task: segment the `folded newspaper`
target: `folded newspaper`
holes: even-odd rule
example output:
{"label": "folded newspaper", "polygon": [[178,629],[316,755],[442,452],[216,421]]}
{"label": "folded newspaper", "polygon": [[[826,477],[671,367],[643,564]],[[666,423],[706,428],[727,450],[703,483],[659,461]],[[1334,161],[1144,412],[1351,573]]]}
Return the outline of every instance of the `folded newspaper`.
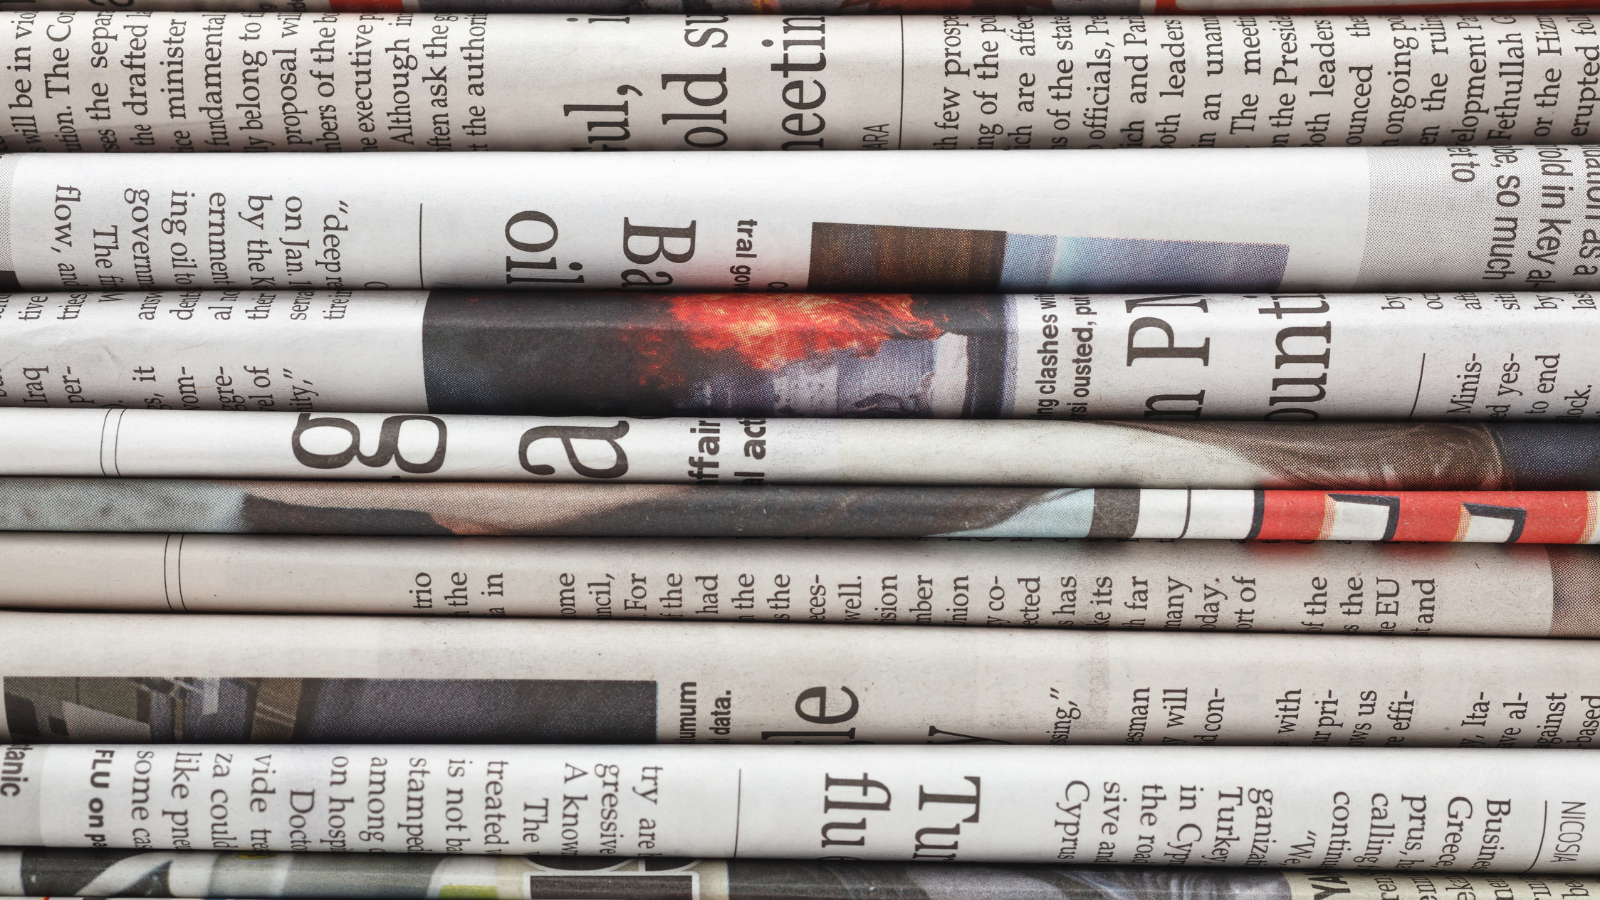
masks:
{"label": "folded newspaper", "polygon": [[[1386,635],[1162,634],[1052,629],[803,627],[771,623],[224,615],[169,615],[0,611],[8,646],[0,679],[6,707],[0,739],[18,743],[534,743],[787,743],[1226,745],[1590,749],[1600,740],[1600,658],[1588,641],[1466,637],[1396,638]],[[815,581],[792,589],[806,608],[869,614],[876,602],[861,584]],[[1243,576],[1219,586],[1218,613],[1230,625],[1254,614],[1255,591]],[[681,590],[698,607],[738,602],[739,592],[702,578]],[[992,583],[972,587],[983,598],[1027,587]],[[1474,762],[1488,773],[1504,772],[1505,760]]]}
{"label": "folded newspaper", "polygon": [[291,290],[0,294],[0,406],[523,415],[1126,418],[1182,423],[1200,419],[1592,422],[1591,391],[1600,374],[1592,349],[1600,334],[1600,308],[1589,292],[1542,293],[1016,295],[348,292]]}
{"label": "folded newspaper", "polygon": [[1493,896],[1502,900],[1543,900],[1559,895],[1574,900],[1600,892],[1600,880],[1566,873],[1556,878],[1464,872],[1302,872],[1294,870],[1203,870],[1090,866],[890,862],[532,856],[270,853],[191,850],[175,852],[24,848],[0,851],[0,895],[137,892],[141,897],[238,896],[292,900],[366,896],[377,883],[388,898],[476,897],[503,900],[624,897],[633,900],[907,900],[1329,900],[1433,900],[1446,892],[1458,897]]}
{"label": "folded newspaper", "polygon": [[794,485],[730,486],[600,483],[269,481],[0,477],[0,531],[29,531],[644,537],[894,537],[1334,540],[1584,544],[1600,542],[1600,491],[1358,491]]}
{"label": "folded newspaper", "polygon": [[358,15],[89,11],[41,17],[35,8],[0,11],[0,57],[12,62],[0,151],[125,152],[301,151],[1031,149],[1135,147],[1326,146],[1595,142],[1599,95],[1587,81],[1600,57],[1600,33],[1588,15],[1208,17],[1000,15],[1005,4],[953,3],[945,16],[727,16],[686,8],[687,16],[420,15],[364,7]]}
{"label": "folded newspaper", "polygon": [[[721,19],[725,13],[805,14],[898,13],[1032,13],[1038,15],[1069,14],[1154,14],[1239,12],[1265,16],[1283,12],[1318,11],[1330,5],[1328,0],[731,0],[729,0],[120,0],[116,8],[141,11],[196,10],[303,13],[346,12],[369,14],[382,12],[444,15],[495,12],[570,13],[609,16],[624,22],[636,14],[687,13],[693,19]],[[1447,22],[1476,21],[1473,12],[1496,14],[1514,10],[1565,14],[1561,18],[1592,8],[1582,0],[1357,0],[1337,3],[1338,11],[1379,13],[1418,12],[1448,15]],[[38,8],[50,10],[103,9],[92,0],[45,0]],[[1253,50],[1268,39],[1259,31],[1247,36],[1246,49]]]}
{"label": "folded newspaper", "polygon": [[0,606],[18,608],[223,613],[320,613],[887,624],[1375,634],[1600,637],[1600,551],[1587,547],[1353,543],[962,540],[459,538],[0,532]]}
{"label": "folded newspaper", "polygon": [[9,844],[154,850],[168,849],[530,853],[540,855],[838,858],[911,861],[1104,863],[1174,866],[1294,866],[1300,869],[1404,868],[1447,876],[1502,872],[1581,876],[1594,870],[1595,849],[1583,840],[1590,803],[1600,803],[1600,755],[1505,750],[1490,767],[1474,751],[1299,748],[1168,748],[1158,752],[1119,748],[921,747],[687,747],[446,745],[163,747],[89,744],[7,747],[2,765],[11,789],[0,793],[0,840]]}
{"label": "folded newspaper", "polygon": [[810,291],[1331,291],[1588,290],[1600,285],[1600,265],[1590,261],[1599,240],[1583,224],[1600,206],[1585,187],[1600,169],[1600,147],[1553,145],[1126,150],[1074,154],[954,152],[794,153],[731,151],[717,155],[714,175],[699,152],[563,154],[481,153],[468,165],[441,166],[423,154],[8,154],[0,157],[0,193],[9,197],[9,216],[0,223],[0,281],[27,290],[184,288],[323,289],[489,288]]}
{"label": "folded newspaper", "polygon": [[540,418],[409,414],[0,408],[0,476],[188,477],[687,484],[708,486],[801,483],[1015,485],[1066,487],[1428,489],[1600,489],[1600,424],[1484,424],[1202,423],[934,420]]}

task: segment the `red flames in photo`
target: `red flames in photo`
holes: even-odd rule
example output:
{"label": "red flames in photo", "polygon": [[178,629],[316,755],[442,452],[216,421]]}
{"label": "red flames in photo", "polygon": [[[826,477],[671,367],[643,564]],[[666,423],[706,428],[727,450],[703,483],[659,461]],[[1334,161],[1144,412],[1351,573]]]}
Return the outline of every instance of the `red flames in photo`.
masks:
{"label": "red flames in photo", "polygon": [[[757,371],[774,371],[796,361],[845,353],[864,358],[873,356],[885,341],[897,339],[937,339],[944,330],[912,312],[913,297],[899,294],[738,294],[677,294],[648,298],[662,305],[662,314],[649,323],[628,328],[621,336],[635,361],[634,367],[640,387],[658,388],[683,385],[688,379],[678,355],[685,346],[704,354],[733,353],[743,367]],[[648,295],[634,295],[643,301]]]}
{"label": "red flames in photo", "polygon": [[873,356],[885,341],[897,339],[935,340],[943,330],[914,314],[910,295],[833,295],[807,294],[755,295],[675,295],[666,299],[690,346],[705,352],[733,351],[750,368],[771,372],[799,360],[845,352],[861,358]]}
{"label": "red flames in photo", "polygon": [[1058,12],[1048,0],[842,0],[840,10],[846,12],[917,14],[1025,14],[1037,12]]}

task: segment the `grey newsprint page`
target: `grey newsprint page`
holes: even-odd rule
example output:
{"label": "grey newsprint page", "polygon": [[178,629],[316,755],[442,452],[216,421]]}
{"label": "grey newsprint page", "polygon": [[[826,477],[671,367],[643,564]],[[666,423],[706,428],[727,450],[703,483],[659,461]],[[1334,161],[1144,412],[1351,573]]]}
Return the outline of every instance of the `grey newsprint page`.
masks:
{"label": "grey newsprint page", "polygon": [[415,537],[0,532],[0,605],[16,608],[197,613],[381,614],[423,616],[1038,627],[1166,632],[1290,632],[1326,634],[1600,637],[1600,551],[1582,546],[1344,542],[964,539],[726,539]]}
{"label": "grey newsprint page", "polygon": [[[0,476],[213,478],[692,484],[995,485],[1092,488],[1239,489],[1263,488],[1432,490],[1589,489],[1600,487],[1594,449],[1600,424],[1253,422],[1191,423],[784,418],[643,418],[401,414],[95,409],[79,404],[69,409],[0,408]],[[77,377],[63,369],[60,376],[70,388]]]}
{"label": "grey newsprint page", "polygon": [[698,152],[530,155],[498,152],[477,155],[470,166],[437,167],[428,155],[18,154],[0,155],[0,189],[9,195],[9,218],[0,224],[0,270],[6,283],[29,290],[182,288],[407,289],[411,288],[866,292],[1193,291],[1592,290],[1600,281],[1600,266],[1589,259],[1597,240],[1583,219],[1600,207],[1587,188],[1600,171],[1600,147],[1554,144],[1495,146],[1119,149],[1079,154],[890,151],[846,154],[731,151],[718,156],[713,179]]}
{"label": "grey newsprint page", "polygon": [[[560,743],[789,743],[1219,745],[1346,747],[1536,748],[1578,761],[1600,739],[1600,661],[1588,641],[1471,637],[1412,637],[1400,644],[1390,635],[1148,633],[1048,628],[871,627],[831,624],[362,616],[173,615],[6,611],[0,617],[8,642],[0,684],[5,712],[0,739],[23,743]],[[835,584],[811,583],[791,588],[797,610],[833,602],[847,618],[859,593],[827,598]],[[1222,611],[1231,625],[1255,592],[1229,580],[1238,597]],[[1481,749],[1475,765],[1499,770],[1505,757]],[[709,577],[685,589],[695,603],[705,603]],[[989,584],[971,590],[984,599],[1017,585]],[[443,597],[414,585],[410,597]],[[451,592],[480,592],[477,582]]]}
{"label": "grey newsprint page", "polygon": [[643,900],[874,900],[889,894],[902,900],[1329,900],[1438,900],[1442,897],[1494,897],[1498,900],[1580,900],[1600,889],[1597,879],[1571,874],[1554,876],[1432,871],[1301,871],[1296,869],[1090,866],[846,860],[703,859],[449,854],[444,855],[276,853],[257,851],[127,851],[100,849],[0,849],[0,896],[61,895],[65,892],[99,895],[136,891],[143,897],[232,896],[294,900],[361,895],[380,882],[387,898],[419,898],[471,896],[504,900],[548,900],[559,897],[624,897]]}
{"label": "grey newsprint page", "polygon": [[[1251,419],[1291,426],[1324,420],[1432,422],[1594,422],[1600,406],[1591,402],[1600,364],[1588,351],[1600,307],[1590,291],[1510,291],[1246,295],[1218,292],[1133,294],[775,293],[362,291],[279,289],[158,291],[136,286],[123,290],[0,294],[0,407],[433,415],[1110,419],[1145,421],[1147,432],[1196,435],[1195,419]],[[1454,449],[1395,453],[1391,465],[1464,456]],[[1564,432],[1544,429],[1525,442],[1549,449]]]}
{"label": "grey newsprint page", "polygon": [[[369,2],[356,14],[267,13],[271,0],[255,0],[251,14],[95,10],[46,14],[30,8],[0,11],[0,54],[16,74],[0,90],[8,114],[0,125],[0,151],[102,152],[616,150],[886,150],[1461,145],[1595,142],[1600,29],[1590,15],[1334,15],[1141,16],[985,15],[955,3],[947,15],[765,16],[537,15],[383,12]],[[852,3],[845,10],[874,11],[874,3]]]}
{"label": "grey newsprint page", "polygon": [[1405,868],[1447,877],[1499,872],[1534,873],[1553,879],[1594,871],[1594,852],[1582,831],[1600,794],[1600,756],[1515,750],[1490,755],[1468,750],[1283,748],[882,747],[690,747],[443,745],[150,746],[89,743],[5,748],[0,796],[0,840],[8,844],[155,850],[169,849],[525,853],[537,855],[836,858],[900,861],[1085,863],[1321,869]]}

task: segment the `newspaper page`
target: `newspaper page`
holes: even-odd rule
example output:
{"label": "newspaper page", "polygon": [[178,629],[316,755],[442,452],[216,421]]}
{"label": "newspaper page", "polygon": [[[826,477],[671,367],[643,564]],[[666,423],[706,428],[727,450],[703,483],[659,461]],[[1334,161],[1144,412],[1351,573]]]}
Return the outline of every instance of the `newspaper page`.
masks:
{"label": "newspaper page", "polygon": [[[323,13],[327,12],[464,14],[500,12],[606,15],[625,20],[635,15],[686,13],[698,18],[721,14],[880,14],[893,13],[932,14],[1057,14],[1070,15],[1201,14],[1231,11],[1286,14],[1325,11],[1339,12],[1466,14],[1478,11],[1497,16],[1512,11],[1546,14],[1551,20],[1593,11],[1593,4],[1579,0],[981,0],[724,0],[118,0],[116,8],[143,12],[172,10]],[[104,5],[96,0],[11,0],[11,5],[44,10],[104,10]]]}
{"label": "newspaper page", "polygon": [[630,418],[443,416],[410,414],[0,408],[0,474],[29,476],[190,477],[624,483],[628,482],[739,485],[798,483],[1029,485],[1073,487],[1429,489],[1600,488],[1593,448],[1600,440],[1600,425],[1260,423],[1234,422],[1176,424],[1051,421]]}
{"label": "newspaper page", "polygon": [[1232,542],[747,539],[605,539],[182,535],[0,532],[0,607],[210,613],[327,613],[919,625],[953,625],[1342,634],[1600,637],[1600,552],[1590,548],[1429,544]]}
{"label": "newspaper page", "polygon": [[0,531],[256,533],[382,535],[497,535],[599,537],[896,537],[1188,539],[1589,544],[1600,542],[1600,493],[1579,491],[1410,491],[1208,490],[975,486],[914,486],[772,485],[716,488],[703,485],[598,483],[269,481],[0,477]]}
{"label": "newspaper page", "polygon": [[[0,189],[9,190],[9,212],[0,233],[0,277],[28,290],[87,288],[409,289],[418,287],[755,291],[1175,291],[1584,290],[1600,283],[1583,222],[1600,201],[1588,199],[1587,179],[1600,170],[1600,146],[1450,147],[1119,150],[1074,154],[881,152],[848,154],[729,151],[718,156],[714,174],[697,153],[557,154],[482,153],[468,166],[441,166],[422,155],[51,154],[0,155]],[[1161,346],[1153,333],[1140,346]]]}
{"label": "newspaper page", "polygon": [[1600,888],[1600,880],[1570,873],[1554,877],[1463,872],[1357,871],[1304,873],[1293,870],[1158,869],[1133,867],[830,860],[686,859],[602,857],[274,853],[194,850],[172,852],[26,848],[0,851],[0,896],[21,896],[22,890],[105,894],[136,889],[145,897],[230,896],[298,900],[357,895],[375,883],[383,883],[385,897],[421,899],[467,895],[505,900],[546,900],[553,897],[626,897],[638,900],[869,900],[889,896],[906,900],[1318,900],[1436,900],[1444,894],[1522,900],[1593,896]]}
{"label": "newspaper page", "polygon": [[1254,14],[1205,17],[1024,15],[800,16],[588,16],[431,13],[334,13],[68,12],[0,11],[0,55],[13,71],[0,150],[72,152],[927,149],[1053,149],[1127,147],[1367,146],[1595,142],[1600,29],[1588,15],[1287,16]]}
{"label": "newspaper page", "polygon": [[[1391,636],[1166,633],[1000,628],[874,628],[770,623],[227,615],[170,615],[0,611],[9,646],[0,673],[6,713],[0,737],[12,742],[225,743],[787,743],[1225,745],[1591,749],[1600,734],[1600,660],[1589,641],[1441,636],[1406,641],[1403,653]],[[826,596],[805,585],[806,604],[849,606],[855,596]],[[701,604],[711,589],[704,581],[684,593]]]}
{"label": "newspaper page", "polygon": [[[1121,418],[1190,423],[1197,419],[1594,422],[1600,405],[1590,403],[1600,368],[1592,349],[1600,308],[1588,292],[1324,295],[946,295],[360,292],[314,291],[159,292],[141,291],[0,295],[0,406],[523,415]],[[1552,453],[1563,432],[1542,430],[1529,448]],[[1513,486],[1571,487],[1518,480]],[[1501,445],[1521,442],[1503,429]]]}
{"label": "newspaper page", "polygon": [[19,785],[0,800],[0,841],[19,844],[145,849],[461,852],[484,850],[545,856],[631,855],[882,859],[899,861],[1107,863],[1170,866],[1294,866],[1303,870],[1401,867],[1444,877],[1505,871],[1558,877],[1593,872],[1595,851],[1582,840],[1590,803],[1600,802],[1600,757],[1509,750],[1490,768],[1473,751],[1167,747],[1163,752],[1088,747],[689,747],[445,745],[151,747],[92,744],[8,747],[4,763]]}

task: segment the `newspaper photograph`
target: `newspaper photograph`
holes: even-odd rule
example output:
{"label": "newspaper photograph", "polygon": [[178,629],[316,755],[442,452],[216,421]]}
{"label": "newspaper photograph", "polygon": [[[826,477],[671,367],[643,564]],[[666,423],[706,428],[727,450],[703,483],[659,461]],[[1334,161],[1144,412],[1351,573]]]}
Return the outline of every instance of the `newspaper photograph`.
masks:
{"label": "newspaper photograph", "polygon": [[0,13],[0,58],[13,61],[0,152],[812,150],[1015,149],[1452,145],[1597,141],[1599,91],[1584,80],[1600,59],[1600,29],[1589,15],[1285,16],[1073,16],[1021,5],[1013,16],[953,3],[945,15],[809,16],[667,15],[576,16],[449,12],[267,13],[107,11],[49,14],[15,6]]}
{"label": "newspaper photograph", "polygon": [[20,848],[0,851],[0,895],[135,892],[141,897],[228,896],[299,900],[368,896],[372,884],[383,883],[385,898],[483,897],[492,900],[553,900],[560,897],[624,897],[636,900],[875,900],[888,896],[902,900],[1328,900],[1433,900],[1443,894],[1534,900],[1556,896],[1579,898],[1600,892],[1600,880],[1570,873],[1555,877],[1464,872],[1248,870],[930,862],[891,863],[850,860],[773,860],[532,856],[273,853],[199,850],[161,851]]}
{"label": "newspaper photograph", "polygon": [[1600,637],[1600,551],[1588,547],[1354,543],[976,540],[470,538],[0,532],[0,607],[186,613],[362,614],[1082,628],[1139,631],[1253,631],[1331,634]]}
{"label": "newspaper photograph", "polygon": [[[0,196],[9,196],[9,217],[0,224],[0,284],[26,290],[188,288],[308,290],[444,288],[858,292],[1193,291],[1587,290],[1600,284],[1581,222],[1600,202],[1587,199],[1586,178],[1600,167],[1600,147],[1553,145],[1117,150],[1080,154],[726,152],[710,178],[697,152],[582,154],[482,153],[468,166],[441,166],[420,154],[318,154],[8,154],[0,157]],[[1004,203],[1022,189],[1027,202]],[[1161,346],[1153,333],[1140,346]]]}
{"label": "newspaper photograph", "polygon": [[972,486],[767,485],[725,489],[696,485],[583,483],[275,481],[0,477],[0,531],[621,537],[823,537],[1096,538],[1589,544],[1600,542],[1600,491],[1404,491],[1210,490]]}
{"label": "newspaper photograph", "polygon": [[[763,623],[258,615],[179,615],[3,611],[0,620],[9,644],[0,678],[6,711],[0,738],[16,744],[106,742],[151,744],[570,743],[787,743],[1225,745],[1592,749],[1600,733],[1600,660],[1589,641],[1445,636],[1408,640],[1402,653],[1392,636],[1168,633],[1000,628],[877,628]],[[868,612],[874,599],[832,582],[804,584],[805,607]],[[1250,586],[1229,582],[1224,615],[1233,620],[1254,600]],[[705,581],[684,587],[686,598],[701,605],[732,601]]]}
{"label": "newspaper photograph", "polygon": [[1600,802],[1600,756],[1518,750],[1495,754],[1500,765],[1485,766],[1474,751],[1172,747],[1159,752],[1105,747],[690,747],[443,745],[161,747],[98,744],[7,747],[4,768],[19,780],[0,799],[0,839],[9,844],[152,850],[164,849],[524,853],[540,857],[653,855],[691,857],[837,858],[915,862],[1025,862],[1268,867],[1316,870],[1405,868],[1445,878],[1505,871],[1559,878],[1593,872],[1595,851],[1582,840],[1590,803]]}
{"label": "newspaper photograph", "polygon": [[16,476],[183,477],[687,484],[704,486],[802,483],[1017,485],[1068,487],[1427,489],[1600,489],[1600,425],[1277,423],[1190,423],[1051,421],[621,418],[401,415],[120,409],[80,409],[0,409],[0,474]]}
{"label": "newspaper photograph", "polygon": [[[0,295],[0,406],[564,416],[1118,418],[1181,423],[1202,419],[1253,419],[1284,423],[1343,420],[1586,422],[1600,411],[1590,400],[1600,372],[1589,341],[1600,309],[1591,293],[1231,294],[1084,295],[549,293],[132,290]],[[1555,447],[1562,432],[1542,430],[1536,445]]]}

